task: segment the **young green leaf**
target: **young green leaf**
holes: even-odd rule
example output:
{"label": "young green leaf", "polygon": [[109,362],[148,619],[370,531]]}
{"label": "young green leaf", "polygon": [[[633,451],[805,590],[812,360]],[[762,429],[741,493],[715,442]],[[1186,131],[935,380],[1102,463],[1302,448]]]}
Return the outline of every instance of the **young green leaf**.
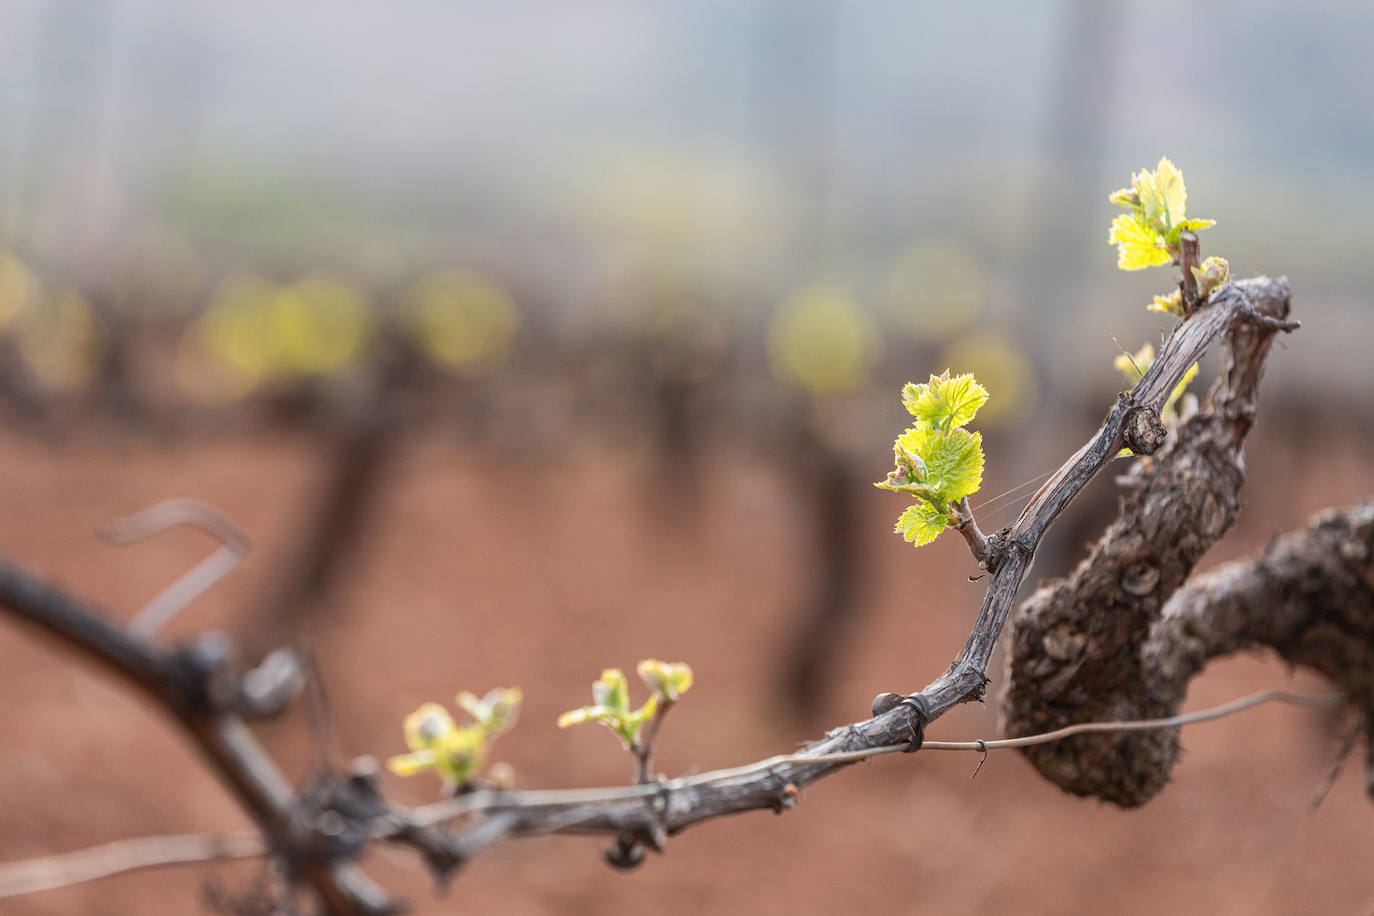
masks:
{"label": "young green leaf", "polygon": [[1173,257],[1168,251],[1163,238],[1137,214],[1121,214],[1113,219],[1109,232],[1108,242],[1118,246],[1118,268],[1124,270],[1137,270],[1170,263]]}
{"label": "young green leaf", "polygon": [[1188,219],[1180,221],[1176,227],[1180,232],[1189,231],[1194,232],[1209,228],[1216,224],[1215,220],[1197,218],[1199,219]]}
{"label": "young green leaf", "polygon": [[1112,192],[1109,196],[1109,202],[1125,208],[1132,209],[1139,207],[1141,203],[1138,191],[1133,188],[1125,188]]}
{"label": "young green leaf", "polygon": [[895,533],[902,535],[905,540],[914,546],[919,547],[931,542],[943,531],[947,524],[947,514],[940,512],[926,502],[918,502],[906,508],[900,516],[894,528]]}
{"label": "young green leaf", "polygon": [[624,713],[601,705],[593,705],[568,711],[560,715],[557,721],[558,728],[566,728],[570,726],[587,722],[600,722],[616,729],[621,723]]}
{"label": "young green leaf", "polygon": [[988,399],[988,391],[975,380],[972,373],[951,377],[947,369],[941,376],[931,376],[927,384],[917,385],[909,382],[903,389],[903,401],[907,409],[916,419],[918,428],[926,427],[934,429],[948,430],[967,425],[975,416],[978,410]]}
{"label": "young green leaf", "polygon": [[387,762],[387,767],[393,772],[400,776],[411,776],[429,768],[435,767],[438,759],[437,751],[431,749],[424,749],[407,754],[390,757]]}
{"label": "young green leaf", "polygon": [[947,511],[948,502],[955,502],[977,491],[980,486],[984,463],[980,433],[970,433],[960,427],[947,432],[936,429],[913,428],[907,431],[897,440],[901,448],[922,455],[927,468],[929,486],[935,489],[937,508]]}
{"label": "young green leaf", "polygon": [[626,712],[629,707],[628,682],[621,669],[612,668],[603,670],[601,676],[592,686],[593,698],[596,704],[618,712]]}
{"label": "young green leaf", "polygon": [[1153,173],[1144,170],[1133,176],[1132,182],[1139,195],[1143,214],[1147,222],[1166,232],[1184,221],[1186,206],[1186,189],[1182,174],[1167,157],[1162,157]]}
{"label": "young green leaf", "polygon": [[1183,311],[1181,290],[1177,288],[1166,296],[1155,295],[1151,304],[1147,306],[1148,310],[1182,317]]}

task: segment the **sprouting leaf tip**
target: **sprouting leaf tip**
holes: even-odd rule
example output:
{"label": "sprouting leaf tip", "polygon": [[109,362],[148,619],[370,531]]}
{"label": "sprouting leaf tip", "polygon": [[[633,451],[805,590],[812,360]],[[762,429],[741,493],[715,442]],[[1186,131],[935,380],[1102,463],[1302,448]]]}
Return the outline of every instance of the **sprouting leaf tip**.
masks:
{"label": "sprouting leaf tip", "polygon": [[689,690],[693,683],[692,669],[685,663],[667,663],[654,659],[645,659],[638,664],[637,671],[640,677],[660,701],[674,701]]}

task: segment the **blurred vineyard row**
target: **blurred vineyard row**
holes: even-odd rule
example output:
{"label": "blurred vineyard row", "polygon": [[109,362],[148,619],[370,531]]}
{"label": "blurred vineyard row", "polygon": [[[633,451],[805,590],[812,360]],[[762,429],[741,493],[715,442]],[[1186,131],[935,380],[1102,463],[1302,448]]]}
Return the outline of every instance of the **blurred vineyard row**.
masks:
{"label": "blurred vineyard row", "polygon": [[[437,268],[389,285],[364,285],[330,271],[304,270],[286,277],[244,272],[208,277],[185,247],[161,252],[151,262],[113,271],[115,281],[86,289],[11,251],[0,251],[0,365],[5,396],[24,416],[41,417],[52,406],[121,406],[113,415],[127,417],[289,400],[308,404],[356,397],[360,384],[439,391],[542,384],[609,405],[612,417],[625,401],[681,398],[694,391],[739,389],[724,415],[789,398],[826,427],[825,413],[881,401],[917,367],[977,372],[998,395],[989,405],[987,422],[996,426],[1026,412],[1035,400],[1035,374],[1022,350],[1009,339],[975,330],[987,292],[976,260],[957,246],[934,244],[914,247],[892,265],[884,301],[875,309],[839,285],[808,285],[780,298],[761,325],[731,303],[666,289],[610,295],[590,326],[567,327],[548,319],[552,306],[493,276],[471,269]],[[637,416],[652,426],[657,406]]]}
{"label": "blurred vineyard row", "polygon": [[126,291],[118,291],[112,308],[66,284],[43,277],[13,253],[0,253],[0,328],[31,380],[48,393],[77,394],[101,380],[101,367],[110,348],[137,334],[164,340],[171,329],[176,342],[162,354],[172,367],[171,380],[179,394],[193,401],[213,403],[245,397],[257,390],[357,372],[381,336],[403,337],[416,352],[437,366],[471,378],[494,370],[507,359],[520,322],[516,305],[500,288],[473,274],[457,271],[438,273],[421,279],[399,296],[393,314],[385,314],[380,300],[361,289],[314,272],[282,284],[254,274],[232,275],[217,282],[204,301],[161,302],[155,311]]}

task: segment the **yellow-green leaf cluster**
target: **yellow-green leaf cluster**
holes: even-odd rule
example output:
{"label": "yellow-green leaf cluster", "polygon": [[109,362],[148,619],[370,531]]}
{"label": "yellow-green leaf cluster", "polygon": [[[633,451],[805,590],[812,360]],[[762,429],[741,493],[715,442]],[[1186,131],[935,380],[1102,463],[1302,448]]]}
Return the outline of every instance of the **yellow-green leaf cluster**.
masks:
{"label": "yellow-green leaf cluster", "polygon": [[459,693],[455,702],[473,719],[471,723],[460,726],[442,705],[427,702],[404,720],[403,731],[409,753],[391,757],[387,762],[388,768],[399,775],[409,776],[427,769],[434,769],[450,788],[465,785],[473,780],[484,766],[491,743],[515,724],[522,696],[519,688],[496,688],[480,698],[466,691]]}
{"label": "yellow-green leaf cluster", "polygon": [[1135,270],[1172,263],[1181,254],[1179,235],[1185,231],[1198,231],[1214,225],[1214,220],[1186,218],[1186,188],[1182,174],[1168,158],[1161,158],[1154,172],[1144,169],[1132,176],[1132,186],[1114,192],[1108,197],[1111,202],[1126,209],[1127,213],[1119,215],[1111,222],[1108,242],[1118,247],[1118,268],[1125,270]]}
{"label": "yellow-green leaf cluster", "polygon": [[950,505],[976,492],[981,484],[984,461],[980,433],[971,433],[965,428],[988,398],[988,391],[969,374],[951,377],[947,369],[941,376],[932,375],[926,384],[908,383],[902,390],[902,402],[916,422],[894,441],[895,468],[877,487],[914,496],[919,500],[900,515],[894,530],[916,547],[931,542],[949,523]]}
{"label": "yellow-green leaf cluster", "polygon": [[916,418],[918,427],[946,431],[968,424],[989,397],[987,390],[975,380],[971,373],[950,378],[947,371],[942,377],[932,376],[930,382],[925,384],[907,383],[902,392],[904,406]]}
{"label": "yellow-green leaf cluster", "polygon": [[599,722],[616,734],[627,748],[639,748],[642,729],[661,709],[674,702],[691,688],[693,681],[692,669],[685,663],[665,663],[653,658],[639,662],[637,672],[651,691],[650,697],[637,709],[631,709],[628,682],[623,672],[617,668],[605,669],[592,686],[593,704],[569,711],[559,716],[558,727],[565,728],[586,722]]}

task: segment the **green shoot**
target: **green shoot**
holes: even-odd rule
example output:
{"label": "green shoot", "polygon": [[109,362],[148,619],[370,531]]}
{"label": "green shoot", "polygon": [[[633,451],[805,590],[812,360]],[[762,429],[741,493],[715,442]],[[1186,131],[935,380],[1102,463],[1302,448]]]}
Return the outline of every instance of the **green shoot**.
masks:
{"label": "green shoot", "polygon": [[988,392],[970,373],[953,377],[947,371],[923,384],[909,383],[902,389],[903,403],[916,422],[894,441],[895,469],[876,487],[914,496],[918,501],[906,509],[899,518],[894,530],[915,546],[921,546],[935,539],[944,528],[957,522],[950,518],[951,505],[975,493],[980,488],[984,462],[980,433],[971,433],[964,428],[988,399]]}
{"label": "green shoot", "polygon": [[474,721],[460,727],[444,707],[435,703],[426,703],[405,719],[403,729],[410,753],[391,757],[386,766],[398,775],[407,776],[432,768],[440,775],[449,791],[468,784],[482,771],[491,742],[515,724],[522,697],[519,688],[496,688],[480,699],[466,691],[457,695],[456,702]]}
{"label": "green shoot", "polygon": [[562,714],[557,723],[561,729],[586,722],[599,722],[616,734],[627,749],[638,752],[643,745],[644,727],[691,688],[693,681],[692,669],[685,663],[665,663],[652,658],[639,662],[637,672],[651,691],[650,697],[637,709],[631,709],[627,679],[622,671],[616,668],[605,669],[592,686],[593,705],[581,707]]}
{"label": "green shoot", "polygon": [[1186,219],[1186,189],[1182,174],[1167,158],[1161,158],[1154,172],[1143,170],[1132,176],[1132,187],[1118,190],[1108,197],[1111,202],[1127,209],[1128,213],[1117,216],[1111,224],[1108,241],[1118,247],[1118,268],[1125,270],[1137,270],[1152,266],[1166,265],[1178,259],[1181,253],[1180,234],[1186,231],[1196,232],[1214,225],[1213,219]]}
{"label": "green shoot", "polygon": [[[1110,225],[1108,242],[1118,247],[1118,267],[1124,271],[1179,262],[1182,255],[1181,233],[1199,231],[1215,224],[1214,220],[1186,218],[1186,189],[1182,174],[1167,158],[1161,158],[1154,172],[1143,170],[1132,176],[1132,186],[1113,192],[1108,200],[1130,211],[1116,217]],[[1211,293],[1229,280],[1229,266],[1225,258],[1209,257],[1199,265],[1188,265],[1197,286],[1197,302],[1205,302]],[[1185,317],[1183,290],[1179,288],[1166,295],[1156,295],[1147,307],[1151,311]]]}

